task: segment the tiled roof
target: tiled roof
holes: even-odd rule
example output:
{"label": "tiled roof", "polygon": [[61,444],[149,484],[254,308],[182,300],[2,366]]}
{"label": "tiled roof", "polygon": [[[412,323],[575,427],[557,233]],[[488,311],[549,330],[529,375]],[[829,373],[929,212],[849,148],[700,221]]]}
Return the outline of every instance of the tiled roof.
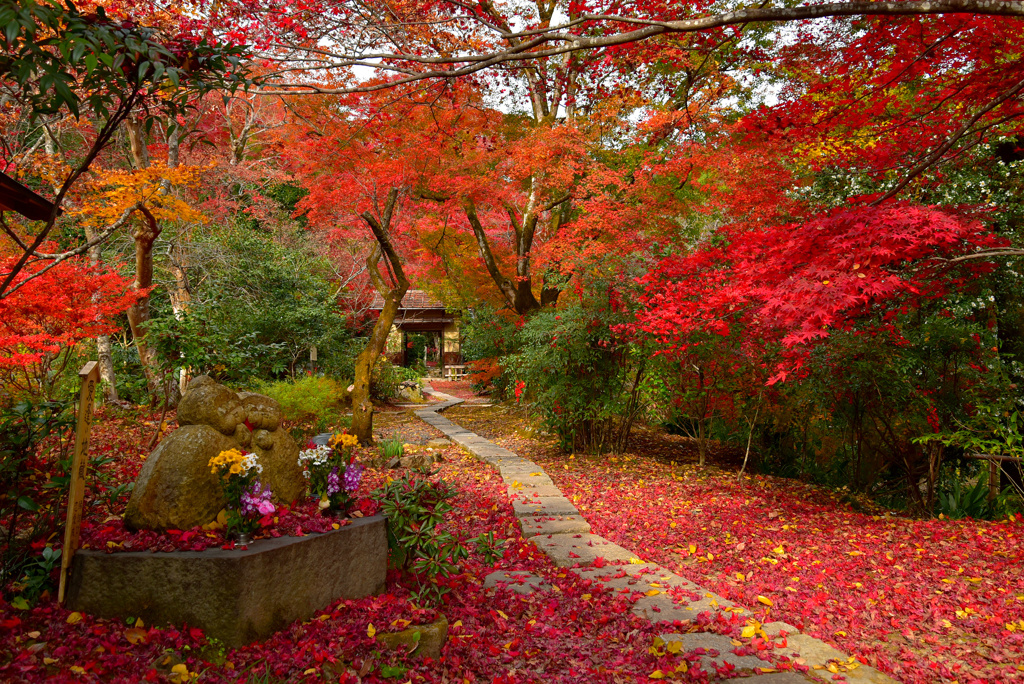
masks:
{"label": "tiled roof", "polygon": [[[421,309],[444,309],[445,305],[423,290],[408,290],[404,296],[400,310]],[[379,310],[383,308],[384,301],[379,293],[375,293],[370,309]]]}

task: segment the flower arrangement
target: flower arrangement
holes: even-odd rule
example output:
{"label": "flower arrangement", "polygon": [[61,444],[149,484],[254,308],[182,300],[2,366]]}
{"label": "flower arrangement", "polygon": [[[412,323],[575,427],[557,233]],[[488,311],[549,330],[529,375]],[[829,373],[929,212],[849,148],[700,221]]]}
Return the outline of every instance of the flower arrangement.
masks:
{"label": "flower arrangement", "polygon": [[265,518],[275,512],[276,508],[270,500],[272,493],[269,487],[263,487],[258,478],[263,469],[255,454],[243,452],[236,449],[225,450],[211,459],[208,464],[213,474],[218,476],[227,502],[227,529],[229,534],[244,535],[251,534],[265,524]]}
{"label": "flower arrangement", "polygon": [[304,468],[304,476],[308,479],[310,494],[319,500],[319,504],[322,511],[346,512],[353,502],[352,495],[358,487],[363,473],[363,467],[355,461],[354,448],[359,440],[353,435],[344,433],[332,436],[327,445],[316,446],[310,443],[307,449],[299,453],[298,464]]}

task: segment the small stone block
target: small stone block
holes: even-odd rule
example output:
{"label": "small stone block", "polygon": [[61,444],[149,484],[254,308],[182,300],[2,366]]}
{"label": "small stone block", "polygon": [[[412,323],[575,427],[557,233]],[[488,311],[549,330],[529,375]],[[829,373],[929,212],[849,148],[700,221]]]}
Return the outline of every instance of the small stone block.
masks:
{"label": "small stone block", "polygon": [[578,515],[579,511],[569,500],[563,497],[546,497],[527,504],[519,500],[513,501],[513,507],[517,517],[558,516],[565,515]]}
{"label": "small stone block", "polygon": [[660,635],[665,642],[678,641],[682,643],[684,652],[691,652],[701,648],[707,651],[717,651],[718,655],[706,654],[701,657],[702,668],[712,674],[716,672],[718,667],[723,667],[727,664],[739,670],[752,670],[756,668],[763,668],[772,667],[771,663],[754,656],[738,656],[733,651],[736,647],[732,642],[731,638],[718,634],[697,632],[685,634],[666,634]]}
{"label": "small stone block", "polygon": [[597,535],[589,534],[574,535],[566,534],[545,536],[535,536],[530,539],[539,549],[549,556],[558,567],[568,567],[575,564],[584,565],[590,565],[599,557],[607,561],[628,561],[635,556],[629,551]]}
{"label": "small stone block", "polygon": [[525,502],[544,497],[561,497],[562,493],[556,486],[550,485],[529,487],[521,485],[507,488],[510,499],[523,501]]}
{"label": "small stone block", "polygon": [[[749,679],[750,684],[806,684],[817,681],[801,675],[795,672],[782,672],[760,675]],[[766,662],[764,667],[770,667]]]}
{"label": "small stone block", "polygon": [[522,595],[529,595],[537,591],[549,590],[551,586],[546,584],[542,579],[526,571],[496,571],[486,576],[484,582],[484,588],[492,588],[505,585],[509,590]]}
{"label": "small stone block", "polygon": [[781,632],[786,632],[787,636],[791,636],[799,634],[800,630],[792,625],[781,621],[776,621],[774,622],[762,624],[762,630],[770,637],[774,638],[780,636]]}
{"label": "small stone block", "polygon": [[567,516],[556,516],[526,517],[520,518],[523,537],[528,538],[540,535],[586,534],[591,532],[591,527],[580,515],[569,515]]}
{"label": "small stone block", "polygon": [[546,474],[541,473],[537,474],[502,474],[502,478],[505,483],[510,486],[515,486],[519,485],[532,487],[537,486],[554,486],[553,482]]}
{"label": "small stone block", "polygon": [[356,520],[335,531],[301,537],[283,537],[254,541],[246,550],[213,548],[199,551],[105,553],[97,550],[80,550],[74,555],[66,602],[69,609],[107,618],[142,617],[146,624],[195,626],[232,648],[267,637],[297,620],[307,620],[338,598],[363,598],[383,589],[387,567],[386,521],[381,515]]}
{"label": "small stone block", "polygon": [[420,657],[438,660],[443,646],[447,639],[448,629],[448,623],[445,617],[441,616],[435,622],[425,625],[413,626],[399,632],[376,634],[376,640],[391,650],[399,649]]}

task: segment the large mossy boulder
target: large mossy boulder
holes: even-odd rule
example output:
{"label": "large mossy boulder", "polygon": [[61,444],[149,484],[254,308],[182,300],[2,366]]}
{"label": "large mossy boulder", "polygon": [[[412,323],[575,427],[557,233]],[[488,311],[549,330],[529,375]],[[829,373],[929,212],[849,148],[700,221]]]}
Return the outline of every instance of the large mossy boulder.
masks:
{"label": "large mossy boulder", "polygon": [[233,448],[255,453],[263,469],[260,481],[271,488],[275,501],[288,504],[303,495],[306,484],[298,460],[299,447],[283,427],[280,405],[270,397],[250,392],[236,393],[206,376],[199,376],[191,382],[179,405],[178,420],[180,427],[163,440],[147,459],[137,480],[124,517],[125,525],[132,529],[186,529],[212,521],[225,504],[219,482],[208,466],[210,460],[222,451]]}
{"label": "large mossy boulder", "polygon": [[175,430],[162,441],[147,459],[136,482],[124,518],[126,525],[133,529],[185,529],[211,522],[224,506],[221,486],[208,465],[209,459],[222,451],[238,447],[234,441],[208,425],[185,425]]}

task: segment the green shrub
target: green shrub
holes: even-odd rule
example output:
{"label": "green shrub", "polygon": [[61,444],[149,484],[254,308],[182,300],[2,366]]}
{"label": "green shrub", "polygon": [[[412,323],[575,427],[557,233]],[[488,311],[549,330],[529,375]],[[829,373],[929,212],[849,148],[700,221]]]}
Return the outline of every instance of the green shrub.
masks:
{"label": "green shrub", "polygon": [[450,589],[437,580],[458,574],[459,561],[467,557],[468,549],[456,535],[440,527],[446,515],[455,508],[449,501],[455,493],[451,486],[441,481],[434,481],[412,474],[408,474],[374,491],[373,495],[381,504],[381,513],[388,519],[387,532],[391,564],[402,571],[411,571],[419,586],[412,593],[420,603],[437,603]]}
{"label": "green shrub", "polygon": [[394,364],[382,356],[375,365],[371,376],[370,391],[371,397],[380,401],[389,401],[397,397],[400,385],[403,381],[410,380],[419,381],[420,375],[413,369],[408,369]]}
{"label": "green shrub", "polygon": [[319,423],[336,419],[346,399],[348,382],[317,376],[304,376],[292,381],[283,381],[261,385],[260,391],[278,402],[281,406],[284,417],[288,420],[293,421],[314,419]]}
{"label": "green shrub", "polygon": [[606,297],[595,297],[557,309],[538,312],[524,325],[518,336],[521,342],[519,354],[502,358],[501,364],[514,381],[514,397],[540,411],[545,427],[557,436],[562,450],[600,452],[623,449],[633,423],[643,406],[646,363],[644,356],[613,332],[614,326],[625,321],[625,314],[615,310]]}

